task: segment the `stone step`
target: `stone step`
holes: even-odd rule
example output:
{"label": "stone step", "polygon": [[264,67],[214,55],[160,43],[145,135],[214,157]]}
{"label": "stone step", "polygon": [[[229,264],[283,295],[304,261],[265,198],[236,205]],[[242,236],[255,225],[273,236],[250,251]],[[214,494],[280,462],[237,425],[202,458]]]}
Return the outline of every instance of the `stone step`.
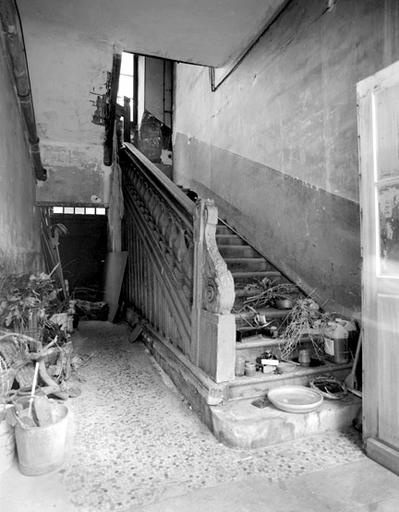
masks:
{"label": "stone step", "polygon": [[218,246],[220,254],[225,258],[254,258],[259,257],[259,253],[258,253],[251,247],[247,245],[236,245],[229,244],[225,245],[220,245]]}
{"label": "stone step", "polygon": [[237,326],[247,327],[249,328],[248,322],[245,321],[253,319],[256,314],[264,315],[267,321],[274,319],[282,319],[288,314],[290,310],[284,310],[275,308],[267,307],[264,308],[258,308],[255,313],[251,311],[244,311],[237,313],[235,313],[236,323]]}
{"label": "stone step", "polygon": [[229,446],[242,449],[248,449],[269,446],[326,432],[344,430],[351,426],[352,421],[358,413],[361,407],[361,399],[349,394],[343,400],[324,400],[320,408],[315,411],[303,414],[288,413],[275,408],[271,403],[266,401],[266,407],[262,408],[254,407],[252,398],[210,407],[212,417],[213,433],[220,441]]}
{"label": "stone step", "polygon": [[241,288],[247,284],[253,282],[259,281],[265,277],[272,278],[281,276],[280,272],[274,270],[256,271],[243,271],[233,270],[232,273],[236,288]]}
{"label": "stone step", "polygon": [[230,235],[235,233],[229,228],[229,227],[222,223],[219,223],[216,227],[216,233],[217,235],[222,234],[228,234]]}
{"label": "stone step", "polygon": [[[243,299],[247,297],[256,295],[256,291],[246,288],[246,284],[250,284],[248,283],[241,283],[240,287],[237,287],[235,291],[236,298],[241,298]],[[279,272],[278,271],[274,272],[270,272],[271,276],[270,277],[274,284],[286,283],[290,282]]]}
{"label": "stone step", "polygon": [[[266,350],[269,351],[279,359],[281,355],[281,338],[275,337],[271,337],[267,333],[266,329],[262,332],[261,330],[243,333],[242,331],[238,331],[236,345],[236,356],[244,359],[244,360],[256,363],[256,359],[262,355]],[[312,364],[314,364],[319,360],[313,348],[311,338],[308,336],[303,336],[301,340],[301,348],[307,348],[311,350]],[[293,351],[290,358],[295,359],[292,363],[294,369],[298,356],[298,351]],[[317,334],[313,334],[314,338]],[[319,367],[322,369],[324,365]],[[245,333],[248,335],[244,337]],[[313,369],[313,366],[309,368]]]}
{"label": "stone step", "polygon": [[[259,336],[270,337],[270,331],[269,327],[252,327],[245,325],[238,325],[236,332],[236,343],[246,342],[247,339]],[[276,326],[278,329],[281,323],[281,319],[272,319],[270,326]]]}
{"label": "stone step", "polygon": [[253,399],[265,396],[268,390],[283,385],[308,385],[309,381],[319,375],[332,375],[341,381],[348,375],[353,363],[342,364],[340,365],[326,361],[324,365],[316,367],[311,367],[295,366],[293,371],[279,374],[264,374],[258,371],[254,377],[243,376],[237,377],[228,384],[227,397],[228,400],[235,400],[251,398]]}
{"label": "stone step", "polygon": [[243,338],[239,341],[237,339],[236,346],[236,353],[237,357],[242,357],[246,360],[250,361],[255,362],[257,357],[267,350],[273,351],[277,349],[280,345],[280,339],[271,337],[261,334],[262,333],[257,333],[257,334]]}
{"label": "stone step", "polygon": [[216,240],[218,244],[219,248],[222,245],[248,245],[245,241],[237,235],[233,234],[227,234],[223,233],[221,234],[216,234]]}
{"label": "stone step", "polygon": [[228,268],[232,273],[237,272],[255,272],[262,271],[273,270],[271,266],[265,259],[260,257],[254,258],[248,258],[244,257],[240,258],[232,258],[224,258]]}

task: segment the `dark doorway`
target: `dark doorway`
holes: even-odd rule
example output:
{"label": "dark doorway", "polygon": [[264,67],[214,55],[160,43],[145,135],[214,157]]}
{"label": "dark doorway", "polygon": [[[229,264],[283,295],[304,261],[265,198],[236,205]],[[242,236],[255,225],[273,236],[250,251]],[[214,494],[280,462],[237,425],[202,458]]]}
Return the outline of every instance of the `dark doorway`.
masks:
{"label": "dark doorway", "polygon": [[[52,224],[60,223],[66,227],[68,232],[65,236],[60,237],[59,249],[61,262],[63,268],[64,278],[68,280],[70,292],[78,298],[90,298],[94,300],[103,300],[104,264],[107,252],[107,216],[103,214],[96,214],[97,209],[105,213],[105,209],[85,208],[63,208],[64,213],[55,213],[51,215]],[[94,214],[85,214],[75,213],[82,211],[94,211]],[[74,213],[66,213],[70,209]]]}

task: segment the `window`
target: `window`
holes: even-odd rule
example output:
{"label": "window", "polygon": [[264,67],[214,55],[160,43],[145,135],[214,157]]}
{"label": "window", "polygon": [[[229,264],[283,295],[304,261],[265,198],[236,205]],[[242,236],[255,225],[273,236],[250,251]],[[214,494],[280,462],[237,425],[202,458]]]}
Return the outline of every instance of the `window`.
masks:
{"label": "window", "polygon": [[85,207],[81,206],[77,207],[63,206],[53,206],[51,213],[56,214],[61,214],[84,215],[106,215],[106,208],[102,207]]}
{"label": "window", "polygon": [[121,67],[119,81],[119,85],[117,97],[117,102],[123,106],[125,96],[130,99],[130,109],[131,121],[133,121],[133,96],[134,86],[133,82],[134,56],[132,53],[126,52],[122,52]]}

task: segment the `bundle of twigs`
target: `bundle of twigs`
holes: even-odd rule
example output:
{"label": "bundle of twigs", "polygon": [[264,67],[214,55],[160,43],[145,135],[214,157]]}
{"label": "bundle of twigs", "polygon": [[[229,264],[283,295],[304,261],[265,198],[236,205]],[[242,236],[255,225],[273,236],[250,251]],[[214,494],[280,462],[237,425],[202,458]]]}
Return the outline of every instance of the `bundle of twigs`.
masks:
{"label": "bundle of twigs", "polygon": [[295,285],[289,284],[278,284],[267,289],[255,295],[249,297],[245,300],[245,304],[250,304],[256,307],[260,307],[265,306],[271,304],[275,300],[279,298],[286,298],[291,295],[298,291]]}
{"label": "bundle of twigs", "polygon": [[287,283],[273,284],[270,280],[266,281],[262,280],[259,284],[258,289],[254,294],[249,296],[245,299],[244,304],[249,304],[254,307],[263,307],[270,304],[277,299],[286,298],[298,293],[298,289],[295,284]]}
{"label": "bundle of twigs", "polygon": [[280,348],[282,359],[288,359],[295,350],[299,348],[305,336],[310,340],[314,349],[316,354],[320,355],[322,351],[320,344],[319,328],[323,320],[323,316],[317,303],[309,297],[304,299],[298,299],[282,324],[280,330],[280,337],[281,341]]}

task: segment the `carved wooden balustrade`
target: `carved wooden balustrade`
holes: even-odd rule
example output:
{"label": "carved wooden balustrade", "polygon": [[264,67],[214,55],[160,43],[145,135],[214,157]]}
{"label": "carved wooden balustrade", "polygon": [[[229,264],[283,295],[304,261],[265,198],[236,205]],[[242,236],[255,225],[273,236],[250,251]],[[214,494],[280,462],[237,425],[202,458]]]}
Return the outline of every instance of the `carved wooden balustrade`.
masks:
{"label": "carved wooden balustrade", "polygon": [[164,344],[176,347],[192,363],[201,369],[217,383],[234,379],[235,353],[235,321],[231,311],[234,301],[234,286],[233,279],[217,248],[215,236],[217,221],[217,209],[210,200],[199,200],[195,204],[153,164],[132,145],[126,143],[120,152],[120,160],[125,208],[124,228],[125,248],[128,252],[128,260],[124,286],[125,299],[137,312],[146,328]]}

